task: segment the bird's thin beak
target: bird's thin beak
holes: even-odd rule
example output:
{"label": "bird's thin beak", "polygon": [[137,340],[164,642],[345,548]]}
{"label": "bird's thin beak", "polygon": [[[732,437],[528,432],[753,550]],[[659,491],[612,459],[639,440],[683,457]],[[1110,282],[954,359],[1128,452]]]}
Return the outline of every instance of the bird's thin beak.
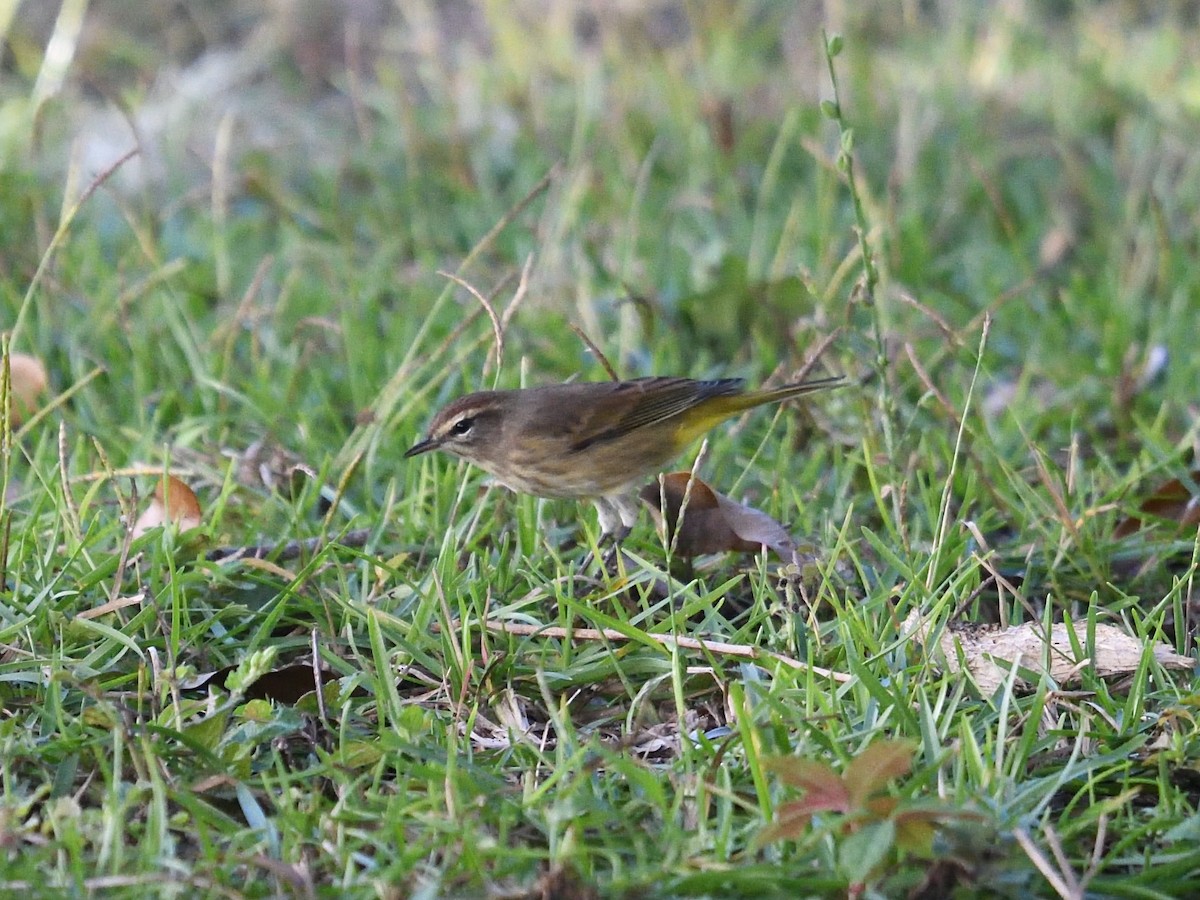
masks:
{"label": "bird's thin beak", "polygon": [[441,442],[433,438],[428,438],[415,445],[405,452],[404,458],[410,458],[436,449],[440,446]]}

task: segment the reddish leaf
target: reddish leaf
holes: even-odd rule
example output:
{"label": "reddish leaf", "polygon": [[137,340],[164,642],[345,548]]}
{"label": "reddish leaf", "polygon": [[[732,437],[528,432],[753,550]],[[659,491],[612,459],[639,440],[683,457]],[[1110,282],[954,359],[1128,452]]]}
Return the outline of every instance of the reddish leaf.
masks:
{"label": "reddish leaf", "polygon": [[777,756],[764,759],[764,768],[777,775],[780,781],[790,787],[800,790],[823,790],[829,784],[842,782],[840,777],[827,763],[791,756]]}
{"label": "reddish leaf", "polygon": [[803,797],[782,807],[793,817],[829,811],[845,812],[850,809],[848,791],[842,778],[828,765],[822,762],[802,759],[795,757],[773,757],[764,761],[766,769],[775,773],[784,784],[805,792]]}
{"label": "reddish leaf", "polygon": [[886,786],[888,782],[910,772],[916,743],[908,740],[884,740],[873,743],[860,753],[847,767],[843,776],[849,794],[852,809],[863,809],[871,795]]}
{"label": "reddish leaf", "polygon": [[809,827],[811,820],[811,814],[805,810],[799,809],[797,803],[788,803],[779,807],[774,821],[759,832],[755,839],[755,845],[760,846],[779,840],[798,840]]}

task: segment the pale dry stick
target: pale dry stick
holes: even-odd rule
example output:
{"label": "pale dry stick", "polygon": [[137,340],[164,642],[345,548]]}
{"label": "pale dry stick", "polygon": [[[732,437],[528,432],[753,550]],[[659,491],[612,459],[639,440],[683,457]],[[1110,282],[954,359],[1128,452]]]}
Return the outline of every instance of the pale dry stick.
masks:
{"label": "pale dry stick", "polygon": [[367,70],[362,51],[364,46],[363,27],[355,16],[349,16],[343,21],[345,64],[340,70],[346,80],[346,95],[350,103],[351,113],[360,137],[360,146],[374,146],[374,130],[371,116],[368,111],[363,80],[361,73]]}
{"label": "pale dry stick", "polygon": [[810,350],[807,361],[792,375],[791,381],[803,381],[808,375],[831,345],[840,337],[844,330],[843,326],[837,326],[820,340],[815,347]]}
{"label": "pale dry stick", "polygon": [[934,384],[932,379],[919,360],[911,343],[905,341],[904,348],[910,362],[919,379],[927,390],[934,396],[956,428],[962,429],[962,419],[947,398]]}
{"label": "pale dry stick", "polygon": [[128,309],[135,300],[147,293],[153,288],[169,280],[179,274],[188,265],[187,260],[179,257],[161,265],[152,272],[122,290],[118,295],[113,304],[118,320],[124,327],[132,329],[133,327],[128,318]]}
{"label": "pale dry stick", "polygon": [[615,369],[610,362],[607,357],[591,339],[581,327],[573,323],[569,323],[569,327],[586,346],[599,362],[605,370],[611,380],[617,382],[621,380]]}
{"label": "pale dry stick", "polygon": [[97,175],[61,218],[58,226],[31,279],[10,333],[10,344],[15,344],[34,294],[41,281],[50,262],[67,233],[74,219],[82,207],[102,184],[108,180],[117,170],[141,150],[135,147],[125,153]]}
{"label": "pale dry stick", "polygon": [[[703,441],[691,468],[677,518],[675,530],[669,546],[668,556],[673,557],[676,552],[678,542],[683,531],[686,511],[690,502],[693,486],[698,480],[697,475],[700,465],[708,450],[708,440],[706,436]],[[664,525],[667,521],[666,508],[662,476],[661,473],[659,477],[660,487],[660,508],[662,513]]]}
{"label": "pale dry stick", "polygon": [[1025,432],[1024,427],[1019,425],[1021,432],[1033,454],[1035,464],[1040,481],[1050,495],[1057,513],[1059,522],[1068,531],[1077,543],[1080,537],[1077,525],[1074,518],[1071,514],[1061,491],[1055,483],[1045,463],[1043,455]]}
{"label": "pale dry stick", "polygon": [[324,698],[318,640],[318,630],[314,627],[310,633],[310,639],[312,655],[312,665],[319,719],[326,729],[330,728]]}
{"label": "pale dry stick", "polygon": [[74,615],[74,619],[86,620],[95,619],[131,606],[140,606],[145,600],[146,595],[143,591],[127,597],[119,597],[112,599],[97,607],[90,608]]}
{"label": "pale dry stick", "polygon": [[66,390],[54,397],[52,401],[40,409],[26,421],[22,425],[13,435],[14,442],[20,440],[34,427],[43,420],[52,412],[57,409],[89,383],[105,371],[102,367],[97,366]]}
{"label": "pale dry stick", "polygon": [[214,343],[224,341],[223,356],[227,364],[232,352],[232,346],[239,332],[241,324],[248,316],[250,306],[259,295],[268,270],[275,260],[274,254],[266,254],[260,261],[232,316],[218,326],[210,337]]}
{"label": "pale dry stick", "polygon": [[[1061,858],[1061,848],[1055,848],[1052,842],[1052,849],[1063,867],[1061,871],[1056,871],[1052,863],[1038,847],[1023,828],[1017,828],[1011,833],[1031,861],[1047,880],[1058,895],[1065,900],[1083,900],[1084,894],[1083,889],[1069,865],[1062,865],[1066,861]],[[1054,832],[1047,825],[1047,837]]]}
{"label": "pale dry stick", "polygon": [[492,325],[495,344],[494,348],[497,376],[501,368],[504,342],[504,332],[499,318],[490,301],[469,282],[455,274],[442,270],[438,270],[437,274],[450,280],[464,288],[480,303],[487,315]]}
{"label": "pale dry stick", "polygon": [[[987,556],[977,553],[972,554],[979,561],[979,565],[1005,590],[1014,596],[1021,606],[1030,614],[1030,618],[1037,618],[1037,612],[1033,610],[1033,605],[1028,598],[1017,589],[1015,585],[1002,575],[991,562],[991,546],[980,531],[977,523],[969,518],[963,524],[979,546],[984,548]],[[1001,603],[1000,612],[1001,620],[1000,624],[1008,629],[1008,614]]]}
{"label": "pale dry stick", "polygon": [[[757,660],[768,660],[780,662],[793,669],[810,671],[819,676],[830,678],[840,683],[852,682],[854,676],[817,666],[752,645],[712,641],[667,634],[646,632],[645,637],[654,642],[667,647],[711,652],[720,655]],[[542,626],[486,620],[484,625],[490,632],[523,636],[539,636],[568,639],[575,638],[587,641],[611,641],[626,642],[639,640],[622,632],[612,629],[575,628],[570,630],[555,626]]]}
{"label": "pale dry stick", "polygon": [[[87,0],[66,0],[58,6],[53,28],[48,38],[31,94],[31,106],[33,110],[33,123],[43,122],[43,105],[60,92],[75,59],[84,30],[88,4]],[[9,20],[19,3],[11,6],[6,5],[5,18]],[[8,30],[6,22],[4,32]]]}
{"label": "pale dry stick", "polygon": [[231,270],[228,228],[230,188],[230,152],[233,140],[233,127],[236,116],[228,110],[219,120],[216,131],[213,153],[210,205],[213,228],[212,232],[214,265],[217,290],[219,297],[229,296],[230,291]]}
{"label": "pale dry stick", "polygon": [[900,301],[912,307],[932,321],[942,333],[948,343],[956,347],[961,347],[963,342],[959,336],[945,319],[939,314],[919,301],[906,291],[900,290],[895,295]]}
{"label": "pale dry stick", "polygon": [[[126,887],[139,887],[145,885],[152,885],[159,889],[166,885],[195,887],[200,892],[211,892],[215,895],[227,894],[228,888],[218,888],[212,880],[197,876],[183,877],[169,872],[153,872],[145,875],[114,876],[114,875],[84,878],[79,883],[89,895]],[[18,893],[30,893],[44,896],[43,892],[47,890],[46,881],[35,882],[27,880],[14,881],[0,881],[0,892],[12,892],[9,896],[14,896]],[[23,840],[30,841],[29,837],[23,836]]]}
{"label": "pale dry stick", "polygon": [[112,588],[109,594],[109,603],[115,603],[118,599],[129,559],[129,555],[133,540],[133,527],[136,519],[136,483],[132,484],[135,499],[129,503],[124,494],[115,484],[115,480],[109,460],[98,438],[93,436],[92,443],[99,457],[101,466],[109,475],[110,481],[114,481],[114,488],[124,524],[124,535],[117,567],[114,573]]}
{"label": "pale dry stick", "polygon": [[[148,465],[137,465],[118,469],[110,469],[106,467],[103,471],[90,472],[74,476],[69,480],[72,485],[125,477],[148,477],[161,478],[163,474],[163,465],[152,466]],[[196,469],[182,467],[178,468],[172,467],[170,473],[179,477],[192,477],[202,474]]]}
{"label": "pale dry stick", "polygon": [[[432,577],[439,603],[439,607],[445,622],[449,623],[453,621],[453,617],[450,612],[448,602],[441,579],[436,570],[432,572]],[[467,664],[453,633],[449,633],[449,648],[459,672],[465,672]],[[464,685],[470,680],[464,679]]]}
{"label": "pale dry stick", "polygon": [[983,356],[991,326],[990,318],[984,321],[977,352],[975,368],[968,390],[964,408],[964,414],[958,428],[950,468],[940,500],[940,511],[939,520],[930,557],[926,587],[931,591],[934,587],[933,580],[938,569],[942,552],[949,528],[952,486],[964,449],[966,412],[970,408],[981,370]]}
{"label": "pale dry stick", "polygon": [[74,503],[74,499],[71,493],[68,472],[66,440],[66,421],[60,421],[58,432],[58,455],[59,469],[66,525],[74,540],[78,543],[82,541],[79,522],[79,515]]}
{"label": "pale dry stick", "polygon": [[523,302],[528,293],[529,277],[534,257],[530,252],[523,264],[517,287],[512,299],[508,303],[500,317],[501,334],[506,334],[511,320]]}
{"label": "pale dry stick", "polygon": [[[1080,469],[1079,465],[1080,448],[1079,435],[1076,430],[1072,429],[1066,464],[1066,491],[1068,495],[1076,495],[1076,479],[1077,473]],[[1079,519],[1075,521],[1077,529],[1083,520]]]}
{"label": "pale dry stick", "polygon": [[347,491],[351,478],[356,471],[366,451],[364,449],[351,459],[344,468],[343,473],[336,486],[334,495],[330,501],[330,506],[322,522],[321,535],[324,536],[331,529],[333,517],[337,514],[343,497]]}
{"label": "pale dry stick", "polygon": [[1108,819],[1108,813],[1100,813],[1097,822],[1097,832],[1093,847],[1093,851],[1088,868],[1081,880],[1081,888],[1086,889],[1087,885],[1100,870],[1107,835]]}

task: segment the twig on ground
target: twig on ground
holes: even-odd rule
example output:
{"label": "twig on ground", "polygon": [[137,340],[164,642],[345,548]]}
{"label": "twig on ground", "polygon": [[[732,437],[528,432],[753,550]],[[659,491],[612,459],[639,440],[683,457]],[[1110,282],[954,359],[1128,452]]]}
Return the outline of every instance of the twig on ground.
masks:
{"label": "twig on ground", "polygon": [[[648,632],[643,636],[666,647],[674,646],[684,649],[706,651],[721,655],[759,660],[764,659],[780,662],[792,668],[810,671],[817,675],[830,678],[840,683],[851,682],[853,676],[807,663],[754,645],[738,644],[666,634]],[[490,632],[526,636],[537,635],[556,638],[572,638],[587,641],[632,641],[637,639],[622,632],[611,629],[574,628],[568,629],[556,626],[544,626],[486,620],[483,624]]]}

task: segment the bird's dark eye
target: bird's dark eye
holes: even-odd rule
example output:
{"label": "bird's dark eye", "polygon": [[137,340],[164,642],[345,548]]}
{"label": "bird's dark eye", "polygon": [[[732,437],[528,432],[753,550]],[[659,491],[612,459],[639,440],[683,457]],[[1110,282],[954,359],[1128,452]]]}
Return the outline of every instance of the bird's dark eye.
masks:
{"label": "bird's dark eye", "polygon": [[456,436],[466,436],[472,429],[475,422],[474,418],[470,417],[465,417],[456,421],[449,429],[449,434]]}

